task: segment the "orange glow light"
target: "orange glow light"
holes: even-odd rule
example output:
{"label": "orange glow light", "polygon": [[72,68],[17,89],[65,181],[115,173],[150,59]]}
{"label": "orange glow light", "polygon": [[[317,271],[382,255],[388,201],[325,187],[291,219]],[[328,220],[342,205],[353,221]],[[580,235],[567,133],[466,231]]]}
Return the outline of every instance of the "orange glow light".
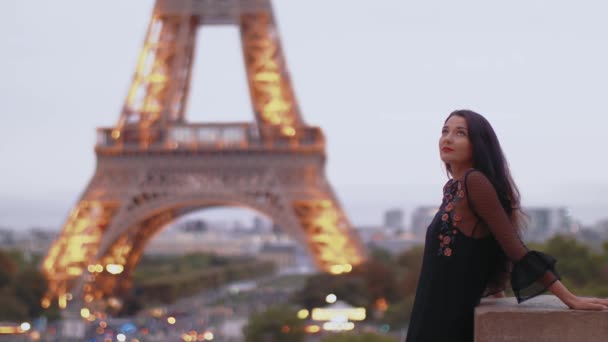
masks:
{"label": "orange glow light", "polygon": [[82,274],[82,269],[81,269],[77,267],[72,266],[67,269],[67,273],[71,276],[78,276]]}
{"label": "orange glow light", "polygon": [[292,127],[283,127],[282,131],[283,135],[288,136],[295,136],[296,132],[294,128]]}
{"label": "orange glow light", "polygon": [[13,326],[0,326],[0,334],[13,334],[20,333],[20,331],[19,327]]}
{"label": "orange glow light", "polygon": [[86,319],[90,317],[90,310],[87,308],[82,308],[80,312],[81,316]]}
{"label": "orange glow light", "polygon": [[63,293],[59,295],[58,300],[58,304],[61,309],[65,309],[67,306],[67,299],[65,293]]}
{"label": "orange glow light", "polygon": [[310,333],[317,333],[321,330],[319,326],[317,325],[309,325],[304,328],[305,332]]}
{"label": "orange glow light", "polygon": [[385,298],[380,298],[376,300],[375,304],[375,308],[378,310],[383,312],[387,310],[388,308],[388,304]]}

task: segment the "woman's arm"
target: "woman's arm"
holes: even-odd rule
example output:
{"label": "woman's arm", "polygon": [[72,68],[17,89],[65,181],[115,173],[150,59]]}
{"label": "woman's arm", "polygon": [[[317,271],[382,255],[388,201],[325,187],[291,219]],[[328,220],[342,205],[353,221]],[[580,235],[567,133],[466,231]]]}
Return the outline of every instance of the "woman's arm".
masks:
{"label": "woman's arm", "polygon": [[572,294],[559,280],[559,276],[554,269],[555,259],[542,253],[534,251],[529,251],[521,240],[517,231],[509,219],[498,198],[496,191],[491,183],[484,174],[478,171],[465,175],[465,184],[468,195],[469,204],[488,227],[504,252],[514,264],[511,276],[511,284],[519,302],[533,297],[543,292],[543,289],[548,289],[570,308],[574,309],[597,310],[608,309],[608,299],[578,297]]}
{"label": "woman's arm", "polygon": [[[608,310],[608,299],[592,298],[578,297],[574,295],[565,287],[562,282],[558,280],[549,287],[549,290],[571,309],[586,310]],[[492,297],[497,298],[506,298],[504,290],[499,292],[494,294],[493,293]]]}

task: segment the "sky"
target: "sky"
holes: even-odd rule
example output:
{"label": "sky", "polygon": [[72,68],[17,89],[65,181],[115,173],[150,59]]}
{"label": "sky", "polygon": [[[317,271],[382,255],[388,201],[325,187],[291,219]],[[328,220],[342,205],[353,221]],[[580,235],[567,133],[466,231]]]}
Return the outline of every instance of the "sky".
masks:
{"label": "sky", "polygon": [[[322,127],[327,139],[327,175],[351,221],[356,225],[381,223],[383,211],[391,207],[405,210],[406,220],[417,205],[438,205],[446,176],[439,159],[437,144],[444,118],[454,109],[468,108],[483,114],[495,128],[522,194],[524,206],[566,206],[586,225],[608,216],[608,164],[606,149],[608,141],[608,23],[605,19],[608,1],[518,0],[506,2],[472,1],[336,0],[274,0],[274,8],[284,52],[302,114],[306,123]],[[0,136],[0,226],[22,229],[37,226],[59,229],[95,170],[95,128],[112,126],[117,122],[134,70],[154,1],[4,0],[0,2],[0,93],[2,132]],[[192,87],[187,115],[190,122],[253,121],[236,27],[203,27],[198,37]]]}

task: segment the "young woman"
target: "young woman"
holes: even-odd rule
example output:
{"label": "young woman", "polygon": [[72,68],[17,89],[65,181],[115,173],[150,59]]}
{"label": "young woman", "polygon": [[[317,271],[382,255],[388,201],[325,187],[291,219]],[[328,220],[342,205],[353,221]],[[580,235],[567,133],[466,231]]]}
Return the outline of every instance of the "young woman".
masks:
{"label": "young woman", "polygon": [[450,114],[444,124],[439,142],[440,156],[451,178],[443,188],[443,200],[439,210],[427,230],[422,268],[406,340],[408,342],[473,341],[474,309],[482,297],[489,295],[501,295],[509,278],[518,303],[542,293],[548,289],[572,309],[597,310],[608,310],[608,299],[578,297],[569,292],[559,281],[560,277],[554,268],[556,260],[550,256],[541,252],[528,250],[519,237],[522,224],[519,195],[496,135],[488,121],[480,114],[467,110],[459,110]]}

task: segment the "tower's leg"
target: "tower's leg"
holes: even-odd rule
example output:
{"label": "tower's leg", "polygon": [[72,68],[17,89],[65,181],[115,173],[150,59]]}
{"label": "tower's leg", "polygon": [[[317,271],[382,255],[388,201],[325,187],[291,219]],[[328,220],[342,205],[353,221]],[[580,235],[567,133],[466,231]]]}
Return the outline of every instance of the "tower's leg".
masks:
{"label": "tower's leg", "polygon": [[319,195],[309,199],[299,199],[293,201],[293,208],[307,237],[309,246],[317,265],[324,271],[334,274],[349,273],[353,266],[360,264],[364,259],[364,248],[352,228],[331,189],[328,185]]}
{"label": "tower's leg", "polygon": [[154,15],[149,26],[146,38],[120,119],[116,129],[118,133],[113,136],[117,139],[135,139],[140,141],[144,148],[158,139],[158,127],[177,122],[183,123],[189,87],[198,24],[196,18],[189,16],[164,16]]}
{"label": "tower's leg", "polygon": [[65,308],[69,296],[69,292],[76,280],[86,272],[90,262],[94,257],[104,233],[115,214],[117,209],[117,203],[109,201],[91,199],[91,193],[86,193],[71,212],[59,236],[50,249],[42,265],[43,271],[49,280],[49,289],[47,295],[42,302],[43,307],[49,307],[51,298],[58,298],[60,308]]}
{"label": "tower's leg", "polygon": [[280,128],[280,133],[284,136],[294,136],[298,128],[303,124],[295,98],[294,91],[290,80],[272,12],[259,12],[254,14],[243,14],[240,22],[241,37],[251,97],[256,114],[256,119],[260,125],[274,126]]}

